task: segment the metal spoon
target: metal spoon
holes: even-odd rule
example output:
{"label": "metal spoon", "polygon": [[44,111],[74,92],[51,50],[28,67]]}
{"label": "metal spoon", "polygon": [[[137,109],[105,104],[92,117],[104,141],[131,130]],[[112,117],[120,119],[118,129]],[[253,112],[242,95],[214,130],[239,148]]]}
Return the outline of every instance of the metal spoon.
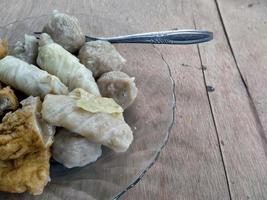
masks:
{"label": "metal spoon", "polygon": [[[97,37],[85,36],[87,42],[92,41],[99,40],[103,40],[108,41],[111,43],[139,43],[160,44],[178,44],[182,45],[191,44],[195,44],[200,43],[207,42],[213,39],[213,33],[208,31],[196,30],[189,29],[187,30],[175,30],[156,32],[143,33],[128,35],[112,37]],[[35,32],[35,34],[39,34],[42,32]]]}

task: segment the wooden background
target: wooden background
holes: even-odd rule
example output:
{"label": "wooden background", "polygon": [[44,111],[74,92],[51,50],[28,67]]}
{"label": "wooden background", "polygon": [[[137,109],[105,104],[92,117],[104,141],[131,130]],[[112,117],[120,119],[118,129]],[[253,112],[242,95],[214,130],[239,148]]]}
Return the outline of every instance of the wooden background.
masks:
{"label": "wooden background", "polygon": [[[196,199],[210,200],[215,199],[267,199],[267,87],[267,0],[148,0],[104,0],[100,1],[86,0],[44,0],[0,0],[0,26],[16,21],[51,13],[54,8],[64,12],[86,14],[93,11],[102,13],[103,18],[111,16],[128,23],[136,32],[164,30],[176,28],[190,28],[207,29],[214,32],[214,41],[206,44],[186,46],[156,46],[157,49],[163,57],[165,64],[170,66],[172,75],[176,85],[175,93],[177,101],[176,118],[169,143],[161,154],[158,161],[136,187],[130,190],[122,199],[145,199],[149,200]],[[205,86],[214,86],[215,92],[208,91]]]}

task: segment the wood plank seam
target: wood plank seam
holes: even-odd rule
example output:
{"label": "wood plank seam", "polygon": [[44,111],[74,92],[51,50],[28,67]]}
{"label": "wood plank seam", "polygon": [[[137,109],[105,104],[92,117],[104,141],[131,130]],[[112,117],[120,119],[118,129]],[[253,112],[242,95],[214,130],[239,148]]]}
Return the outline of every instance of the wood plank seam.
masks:
{"label": "wood plank seam", "polygon": [[[264,199],[266,189],[263,189],[265,184],[264,175],[264,167],[257,167],[265,164],[266,156],[266,146],[262,136],[263,131],[259,131],[263,122],[257,121],[260,116],[260,112],[256,113],[252,106],[257,106],[255,96],[253,102],[249,92],[253,95],[253,90],[249,91],[245,84],[243,77],[245,74],[242,70],[243,65],[237,66],[238,57],[234,58],[233,50],[237,50],[234,54],[238,55],[238,49],[234,48],[234,41],[232,41],[231,34],[228,36],[219,11],[224,12],[220,8],[216,7],[216,1],[210,0],[206,0],[204,5],[200,8],[197,7],[196,12],[198,17],[203,17],[204,19],[196,17],[199,27],[209,27],[219,37],[214,42],[214,46],[209,49],[210,45],[205,46],[199,45],[202,61],[206,65],[210,62],[212,66],[221,67],[217,69],[215,68],[204,72],[207,82],[218,83],[219,93],[208,93],[210,99],[218,133],[221,138],[228,139],[230,145],[226,146],[222,142],[221,147],[225,162],[230,189],[232,199],[242,199],[254,197],[256,199]],[[214,7],[214,11],[211,16],[208,13],[200,14],[205,11],[206,6],[210,9]],[[233,109],[233,115],[225,113],[223,107],[228,108]],[[209,50],[215,50],[215,57],[211,58]],[[235,95],[240,96],[239,100],[240,104],[235,101]],[[246,137],[240,137],[241,133],[246,133]],[[232,29],[231,29],[226,26],[230,34]],[[230,38],[234,49],[231,49]],[[220,62],[224,59],[226,55],[227,61]],[[259,161],[256,168],[253,164]],[[245,125],[252,123],[253,127]],[[225,22],[232,20],[228,18]],[[223,79],[228,76],[229,79]],[[227,88],[226,92],[223,87]],[[246,141],[245,138],[251,139]],[[226,119],[228,122],[222,121]],[[221,63],[225,65],[220,66]],[[238,90],[235,89],[236,85]],[[236,108],[239,106],[241,109]]]}
{"label": "wood plank seam", "polygon": [[[226,182],[230,200],[232,200],[232,196],[230,190],[229,181],[226,169],[222,151],[221,146],[220,140],[214,116],[211,104],[210,99],[207,88],[207,84],[205,78],[205,72],[204,72],[206,69],[203,64],[202,61],[200,52],[199,45],[197,45],[197,49],[200,62],[201,65],[200,68],[196,68],[202,71],[203,78],[203,82],[206,92],[208,102],[209,106],[210,112],[212,119],[216,135],[218,145],[221,159],[225,176]],[[171,72],[169,64],[168,64],[160,50],[156,48],[156,46],[152,44],[152,45],[159,54],[164,62],[167,66],[168,67],[171,78],[173,80],[172,75],[171,77]],[[175,100],[176,103],[175,81],[174,83],[173,81],[174,86],[174,90],[173,92]],[[193,15],[193,22],[195,29],[196,27],[196,25],[195,20]]]}
{"label": "wood plank seam", "polygon": [[[206,92],[203,87],[203,76],[200,71],[201,65],[198,58],[197,48],[186,47],[171,47],[156,46],[169,66],[177,87],[175,91],[177,99],[176,126],[172,131],[172,137],[170,143],[163,153],[157,165],[153,166],[150,173],[135,190],[135,192],[131,191],[127,197],[133,199],[177,199],[219,199],[229,199],[227,191],[227,186],[225,182],[225,177],[218,147],[217,138],[213,129],[213,125],[208,104]],[[104,16],[111,17],[108,13],[117,13],[116,20],[129,23],[127,30],[117,24],[107,26],[108,28],[99,29],[99,34],[103,32],[108,35],[110,26],[114,26],[111,29],[112,34],[121,34],[120,31],[133,32],[156,30],[163,30],[166,28],[171,28],[175,25],[181,28],[192,26],[191,13],[186,11],[191,11],[191,7],[188,1],[176,1],[170,0],[161,5],[161,1],[152,4],[139,1],[132,1],[126,0],[115,2],[104,1],[101,3],[86,1],[71,1],[55,3],[50,0],[39,10],[40,2],[29,0],[28,5],[34,5],[17,18],[21,19],[25,16],[30,16],[50,13],[52,9],[66,7],[64,11],[71,13],[79,13],[79,15],[88,12],[92,16],[98,16],[100,14]],[[12,8],[6,13],[19,13],[19,11],[14,12],[13,9],[22,10],[22,7],[12,7],[12,3],[5,3]],[[190,69],[183,67],[183,63],[189,63]],[[146,17],[146,24],[142,21],[144,13]],[[15,15],[11,18],[6,21],[14,21]],[[155,21],[155,13],[159,16]],[[165,64],[158,59],[159,64]],[[66,192],[71,189],[66,187]],[[180,110],[186,112],[180,114]],[[199,116],[204,117],[199,120]],[[100,26],[91,26],[94,28]],[[190,55],[191,59],[187,60]],[[133,29],[130,25],[134,25]]]}
{"label": "wood plank seam", "polygon": [[229,34],[227,32],[225,24],[221,13],[219,5],[218,0],[214,0],[215,2],[215,3],[222,26],[225,36],[226,36],[227,44],[228,45],[234,61],[235,65],[237,69],[242,82],[245,88],[249,99],[250,105],[251,110],[254,116],[258,123],[257,124],[258,131],[262,140],[263,144],[263,148],[265,152],[266,158],[267,156],[267,140],[262,123],[258,113],[258,111],[254,102],[248,86],[242,74],[235,55],[229,38]]}
{"label": "wood plank seam", "polygon": [[[206,88],[206,92],[209,105],[210,111],[212,118],[212,119],[214,126],[217,139],[218,143],[219,150],[222,162],[226,180],[228,192],[229,194],[230,200],[232,200],[232,196],[229,183],[229,179],[227,171],[225,164],[224,157],[222,151],[221,143],[220,142],[221,140],[219,136],[217,127],[216,123],[212,106],[209,94],[209,92]],[[203,79],[204,83],[206,86],[207,88],[206,76],[205,78],[205,73],[204,69],[202,69]],[[203,67],[202,60],[200,52],[199,45],[197,45],[198,52],[200,61]]]}
{"label": "wood plank seam", "polygon": [[[217,127],[216,123],[212,106],[210,98],[208,89],[207,88],[207,83],[205,75],[205,70],[202,59],[200,51],[199,45],[197,45],[197,50],[199,58],[201,65],[201,69],[203,77],[203,81],[206,89],[206,93],[210,110],[211,115],[213,123],[215,130],[216,136],[217,138],[220,155],[223,166],[224,171],[227,185],[228,192],[229,194],[230,200],[232,200],[232,196],[230,188],[229,179],[227,171],[225,164],[224,156],[223,156],[221,144],[220,142],[221,140],[219,136]],[[193,19],[194,28],[197,29],[196,23],[194,15],[193,16],[192,15]]]}

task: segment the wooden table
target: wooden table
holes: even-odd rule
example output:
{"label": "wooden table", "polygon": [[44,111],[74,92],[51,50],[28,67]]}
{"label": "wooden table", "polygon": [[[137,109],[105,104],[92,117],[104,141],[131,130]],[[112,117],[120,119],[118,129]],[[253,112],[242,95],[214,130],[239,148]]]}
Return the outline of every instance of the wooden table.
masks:
{"label": "wooden table", "polygon": [[[156,46],[165,62],[170,67],[172,76],[175,81],[176,87],[175,92],[177,101],[176,117],[169,143],[162,153],[158,161],[136,187],[128,192],[122,199],[147,199],[151,200],[196,199],[210,200],[217,199],[267,199],[267,99],[267,0],[203,0],[199,1],[187,0],[113,0],[91,1],[81,0],[62,0],[58,1],[48,0],[26,0],[22,1],[12,0],[0,0],[0,26],[19,20],[51,13],[52,9],[58,9],[63,12],[85,14],[94,10],[100,12],[105,16],[114,16],[134,27],[136,32],[164,30],[175,28],[190,28],[207,29],[214,32],[214,41],[206,44],[186,46]],[[207,86],[212,86],[215,90],[207,90]]]}

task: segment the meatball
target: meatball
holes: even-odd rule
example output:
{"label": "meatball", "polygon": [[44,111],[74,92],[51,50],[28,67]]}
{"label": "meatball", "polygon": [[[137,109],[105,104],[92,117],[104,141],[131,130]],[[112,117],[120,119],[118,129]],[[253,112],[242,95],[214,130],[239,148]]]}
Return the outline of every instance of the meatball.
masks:
{"label": "meatball", "polygon": [[77,18],[76,17],[67,15],[68,14],[60,13],[55,10],[52,17],[47,24],[43,27],[43,32],[47,33],[51,36],[54,41],[62,46],[67,50],[72,53],[73,53],[80,49],[81,47],[85,42],[85,37],[82,31],[79,23]]}
{"label": "meatball", "polygon": [[105,97],[109,97],[114,99],[123,109],[125,109],[131,105],[135,99],[137,95],[138,90],[136,86],[134,81],[134,77],[130,77],[125,73],[118,71],[111,71],[113,72],[108,72],[103,74],[98,80],[97,82],[101,95]]}
{"label": "meatball", "polygon": [[106,41],[102,41],[98,40],[99,41],[94,41],[88,42],[80,49],[79,54],[79,58],[82,64],[83,64],[89,69],[93,72],[93,77],[98,77],[102,75],[103,73],[111,71],[117,71],[121,70],[126,61],[119,53],[115,48],[113,45]]}
{"label": "meatball", "polygon": [[89,142],[86,138],[77,134],[73,133],[70,132],[65,129],[60,129],[56,135],[54,139],[53,148],[52,150],[54,159],[68,168],[77,167],[81,167],[93,162],[95,162],[101,155],[102,153],[101,146],[102,145]]}

